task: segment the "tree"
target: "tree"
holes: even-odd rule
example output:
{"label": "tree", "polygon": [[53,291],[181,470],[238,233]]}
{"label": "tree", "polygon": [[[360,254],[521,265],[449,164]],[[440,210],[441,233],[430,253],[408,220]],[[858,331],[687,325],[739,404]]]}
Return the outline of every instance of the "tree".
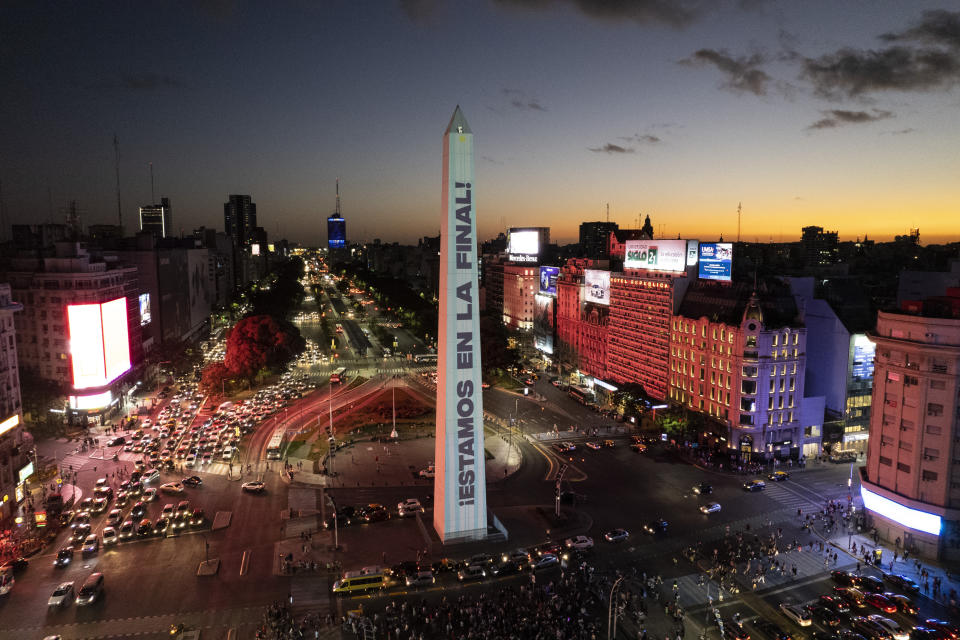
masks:
{"label": "tree", "polygon": [[231,376],[242,377],[252,381],[262,368],[277,370],[305,349],[305,341],[296,327],[288,322],[278,320],[268,315],[247,316],[239,321],[229,333],[224,363]]}
{"label": "tree", "polygon": [[224,390],[224,383],[229,381],[231,377],[230,371],[223,362],[215,362],[206,366],[203,370],[200,385],[201,390],[206,394],[212,394]]}
{"label": "tree", "polygon": [[479,316],[481,359],[483,370],[502,369],[513,363],[513,359],[508,348],[507,332],[502,323],[492,315],[484,313]]}

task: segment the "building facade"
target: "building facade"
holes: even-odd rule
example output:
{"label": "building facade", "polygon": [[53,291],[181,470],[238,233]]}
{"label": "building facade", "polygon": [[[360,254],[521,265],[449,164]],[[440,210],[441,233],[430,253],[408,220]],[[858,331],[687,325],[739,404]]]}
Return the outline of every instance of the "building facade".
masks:
{"label": "building facade", "polygon": [[885,541],[901,541],[902,547],[924,556],[952,562],[960,561],[960,405],[960,289],[951,289],[947,293],[953,304],[938,308],[929,300],[898,313],[878,312],[876,331],[871,336],[876,345],[872,414],[866,464],[861,470],[861,490],[870,523]]}
{"label": "building facade", "polygon": [[592,222],[581,222],[579,229],[579,241],[581,252],[587,259],[601,260],[609,258],[609,236],[619,229],[618,223],[606,221],[596,221]]}
{"label": "building facade", "polygon": [[503,268],[503,302],[502,323],[510,330],[529,331],[533,329],[535,306],[535,299],[539,286],[539,271],[537,266],[506,264]]}
{"label": "building facade", "polygon": [[224,206],[224,226],[226,234],[233,238],[235,246],[247,246],[255,242],[255,230],[257,226],[257,217],[256,204],[252,202],[251,196],[247,195],[231,194]]}
{"label": "building facade", "polygon": [[164,238],[173,237],[172,214],[169,198],[161,198],[160,204],[145,205],[140,207],[139,212],[140,231],[149,232],[158,238]]}
{"label": "building facade", "polygon": [[18,370],[17,346],[14,315],[23,310],[22,305],[13,300],[10,285],[0,283],[0,524],[10,529],[10,521],[18,506],[25,498],[24,481],[31,471],[32,454],[23,430],[20,385]]}
{"label": "building facade", "polygon": [[[603,379],[607,378],[607,348],[610,307],[588,302],[583,295],[585,269],[606,268],[606,261],[598,262],[580,258],[568,260],[561,269],[557,284],[557,340],[561,350],[571,351],[575,353],[576,368],[585,375]],[[572,355],[565,352],[561,354],[568,359]]]}

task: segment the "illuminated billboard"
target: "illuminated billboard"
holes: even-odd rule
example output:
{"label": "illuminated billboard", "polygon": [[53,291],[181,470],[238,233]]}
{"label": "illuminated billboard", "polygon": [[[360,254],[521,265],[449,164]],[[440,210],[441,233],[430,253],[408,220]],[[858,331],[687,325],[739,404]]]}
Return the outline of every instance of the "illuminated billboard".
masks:
{"label": "illuminated billboard", "polygon": [[139,303],[140,325],[144,326],[150,323],[152,318],[151,314],[150,295],[149,293],[139,294]]}
{"label": "illuminated billboard", "polygon": [[554,348],[554,327],[555,299],[550,296],[539,294],[535,296],[535,307],[533,323],[533,333],[535,349],[543,353],[549,354],[553,354]]}
{"label": "illuminated billboard", "polygon": [[870,491],[861,485],[861,494],[865,508],[879,515],[912,529],[939,536],[942,522],[941,516],[911,508]]}
{"label": "illuminated billboard", "polygon": [[610,271],[592,270],[588,269],[584,271],[584,285],[583,292],[585,301],[597,304],[606,305],[610,304]]}
{"label": "illuminated billboard", "polygon": [[540,277],[539,294],[556,297],[557,293],[557,281],[559,273],[559,268],[551,266],[539,266],[539,279]]}
{"label": "illuminated billboard", "polygon": [[71,409],[82,411],[91,411],[101,409],[112,404],[113,398],[111,391],[108,390],[103,392],[84,396],[69,396],[69,405]]}
{"label": "illuminated billboard", "polygon": [[19,414],[15,414],[0,422],[0,435],[9,431],[15,427],[20,424],[20,419]]}
{"label": "illuminated billboard", "polygon": [[131,368],[127,320],[126,298],[122,297],[102,304],[67,305],[67,313],[74,388],[79,389],[105,386]]}
{"label": "illuminated billboard", "polygon": [[683,240],[628,240],[625,244],[625,253],[624,268],[641,269],[666,272],[685,272],[687,260],[687,242]]}
{"label": "illuminated billboard", "polygon": [[687,256],[686,258],[687,266],[692,266],[698,264],[699,252],[699,240],[687,240]]}
{"label": "illuminated billboard", "polygon": [[518,261],[535,261],[535,257],[539,255],[540,250],[539,243],[539,231],[535,229],[510,229],[508,251],[511,260]]}
{"label": "illuminated billboard", "polygon": [[698,273],[700,279],[723,281],[730,281],[732,277],[732,261],[733,243],[700,243],[699,248],[699,266]]}

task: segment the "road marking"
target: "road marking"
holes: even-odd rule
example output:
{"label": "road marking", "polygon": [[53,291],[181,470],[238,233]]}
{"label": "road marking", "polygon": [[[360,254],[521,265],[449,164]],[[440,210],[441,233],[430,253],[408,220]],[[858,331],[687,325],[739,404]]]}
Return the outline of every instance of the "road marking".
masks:
{"label": "road marking", "polygon": [[243,551],[241,562],[239,575],[242,576],[246,575],[249,567],[249,563],[251,552],[249,549]]}

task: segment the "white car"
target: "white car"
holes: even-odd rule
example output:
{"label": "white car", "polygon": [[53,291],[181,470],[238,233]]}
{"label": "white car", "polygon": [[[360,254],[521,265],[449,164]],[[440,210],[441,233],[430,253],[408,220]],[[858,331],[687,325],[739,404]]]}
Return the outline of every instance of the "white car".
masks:
{"label": "white car", "polygon": [[243,491],[257,493],[265,491],[265,483],[261,481],[253,481],[249,482],[243,483],[241,487]]}
{"label": "white car", "polygon": [[564,542],[567,548],[578,550],[585,550],[593,548],[594,544],[593,539],[588,536],[580,535],[568,539]]}
{"label": "white car", "polygon": [[700,506],[699,509],[703,514],[708,514],[718,512],[721,510],[721,505],[716,502],[712,502],[705,505]]}
{"label": "white car", "polygon": [[532,562],[530,566],[533,571],[536,571],[554,566],[558,564],[559,560],[556,555],[547,553]]}
{"label": "white car", "polygon": [[810,614],[797,605],[781,604],[780,607],[781,612],[789,619],[798,625],[803,627],[812,625],[812,618]]}
{"label": "white car", "polygon": [[48,601],[48,606],[53,607],[61,607],[70,602],[74,596],[74,582],[63,582],[57,586]]}
{"label": "white car", "polygon": [[169,483],[165,483],[160,486],[160,490],[166,493],[179,494],[184,492],[184,486],[179,482],[171,482]]}
{"label": "white car", "polygon": [[878,614],[873,614],[866,617],[884,629],[896,640],[909,640],[909,633],[902,628],[896,621]]}
{"label": "white car", "polygon": [[104,546],[111,545],[117,542],[118,538],[116,529],[112,526],[104,527],[101,533],[102,542]]}
{"label": "white car", "polygon": [[408,510],[409,511],[417,511],[422,510],[422,506],[419,500],[414,498],[411,498],[397,504],[398,511]]}
{"label": "white car", "polygon": [[149,469],[143,473],[141,478],[141,482],[146,483],[153,482],[159,479],[160,475],[159,471],[156,469]]}

